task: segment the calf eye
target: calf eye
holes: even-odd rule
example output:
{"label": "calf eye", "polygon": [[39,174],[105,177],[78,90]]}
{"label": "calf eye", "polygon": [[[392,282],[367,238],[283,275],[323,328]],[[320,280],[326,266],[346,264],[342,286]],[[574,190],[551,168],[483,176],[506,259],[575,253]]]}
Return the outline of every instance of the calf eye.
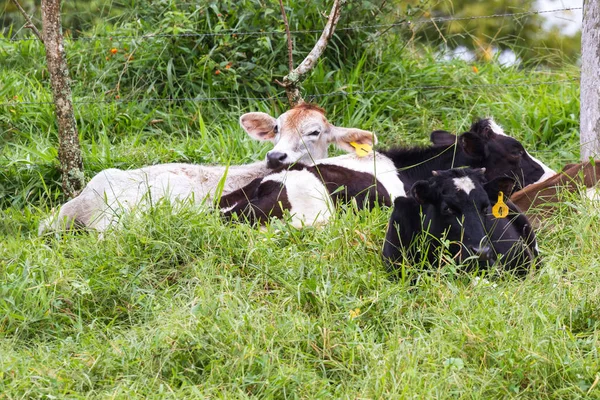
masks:
{"label": "calf eye", "polygon": [[273,129],[273,131],[276,135],[278,132],[278,127],[276,124]]}
{"label": "calf eye", "polygon": [[485,205],[481,207],[481,212],[485,214],[486,212],[487,214],[488,208],[489,206],[487,205]]}
{"label": "calf eye", "polygon": [[511,156],[516,157],[522,157],[525,153],[526,152],[522,149],[517,149],[511,152]]}
{"label": "calf eye", "polygon": [[308,136],[318,136],[320,132],[318,130],[314,130],[316,131],[313,131],[309,133],[308,132]]}

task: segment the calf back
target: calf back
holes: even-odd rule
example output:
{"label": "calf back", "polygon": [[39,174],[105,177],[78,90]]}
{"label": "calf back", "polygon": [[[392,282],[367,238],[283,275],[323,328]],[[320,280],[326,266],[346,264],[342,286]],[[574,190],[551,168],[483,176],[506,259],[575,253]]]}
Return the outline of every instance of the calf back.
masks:
{"label": "calf back", "polygon": [[567,165],[561,172],[542,182],[531,185],[514,193],[511,197],[511,200],[518,208],[529,216],[537,220],[541,217],[548,217],[553,213],[554,209],[553,205],[559,204],[559,193],[562,189],[573,193],[583,186],[590,188],[596,186],[600,177],[600,160],[595,162],[589,162]]}

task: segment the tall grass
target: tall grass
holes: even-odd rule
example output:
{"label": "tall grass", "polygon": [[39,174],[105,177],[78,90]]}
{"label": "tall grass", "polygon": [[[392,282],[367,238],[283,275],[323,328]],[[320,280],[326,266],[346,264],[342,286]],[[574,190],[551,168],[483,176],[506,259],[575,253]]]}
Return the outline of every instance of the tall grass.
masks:
{"label": "tall grass", "polygon": [[343,212],[324,228],[299,230],[279,222],[260,232],[242,224],[223,224],[215,214],[200,214],[191,208],[173,216],[169,207],[158,207],[145,218],[135,220],[100,241],[95,234],[65,235],[58,238],[35,238],[29,231],[27,222],[36,216],[16,217],[3,238],[2,261],[2,391],[10,397],[59,395],[163,397],[167,396],[274,397],[501,397],[560,398],[584,396],[596,379],[597,300],[595,248],[600,244],[597,228],[599,214],[595,206],[573,199],[577,211],[564,206],[549,224],[563,222],[539,233],[545,265],[523,280],[506,277],[484,280],[440,270],[422,276],[414,286],[411,270],[405,281],[389,278],[378,257],[388,213],[385,208],[362,213]]}

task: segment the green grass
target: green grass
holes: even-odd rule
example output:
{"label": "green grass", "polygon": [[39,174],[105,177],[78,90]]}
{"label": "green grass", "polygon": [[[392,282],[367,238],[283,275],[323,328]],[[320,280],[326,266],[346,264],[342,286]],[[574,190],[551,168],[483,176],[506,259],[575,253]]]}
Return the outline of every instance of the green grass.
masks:
{"label": "green grass", "polygon": [[173,216],[168,207],[160,207],[144,219],[135,219],[100,241],[95,234],[69,234],[58,237],[35,238],[30,221],[36,217],[11,215],[11,222],[5,222],[2,252],[1,390],[8,397],[37,397],[43,394],[100,397],[176,397],[197,395],[228,398],[258,395],[266,397],[453,397],[490,398],[496,397],[561,398],[584,397],[596,378],[598,333],[597,248],[600,244],[600,212],[592,205],[577,201],[577,211],[564,206],[539,236],[545,264],[524,280],[507,277],[490,277],[490,284],[475,284],[472,276],[440,270],[422,276],[416,285],[409,282],[415,275],[409,271],[406,281],[390,278],[378,258],[389,210],[383,209],[360,213],[342,212],[325,228],[298,230],[280,222],[261,232],[243,224],[225,224],[214,214],[200,214],[191,208]]}
{"label": "green grass", "polygon": [[[174,215],[167,204],[127,221],[100,241],[95,233],[68,233],[58,236],[36,237],[38,222],[63,202],[56,154],[57,142],[51,105],[0,105],[0,392],[0,398],[510,398],[599,398],[598,328],[600,297],[597,282],[600,210],[576,196],[566,199],[538,233],[544,264],[524,279],[492,275],[482,284],[475,284],[475,275],[459,273],[451,265],[424,275],[409,268],[401,280],[390,276],[381,262],[380,253],[390,209],[384,208],[359,213],[341,210],[325,228],[296,230],[284,222],[275,222],[263,232],[241,223],[225,223],[214,213],[188,208]],[[578,159],[578,82],[538,85],[525,83],[560,80],[578,75],[575,66],[553,71],[501,67],[494,63],[474,65],[460,61],[440,62],[429,51],[412,49],[399,53],[390,42],[388,48],[365,48],[364,54],[336,71],[321,62],[305,84],[306,93],[315,95],[344,90],[347,94],[317,98],[334,124],[374,130],[382,145],[426,143],[433,128],[462,133],[475,117],[491,115],[536,156],[555,168]],[[239,100],[177,103],[147,101],[77,105],[76,112],[88,178],[107,167],[127,168],[163,162],[244,163],[263,158],[270,147],[248,139],[236,122],[243,111],[264,111],[276,114],[287,107],[282,101],[256,102],[242,99],[263,95],[242,84],[216,90]],[[39,46],[28,42],[0,45],[0,57],[12,61],[0,70],[1,100],[48,101],[50,97]],[[75,98],[109,99],[121,69],[102,57],[86,59],[84,44],[70,47]],[[142,85],[144,70],[152,66],[154,49],[149,45],[136,53],[141,65],[126,78],[128,90],[145,98],[158,96]],[[201,97],[213,93],[199,85],[202,75],[191,67],[189,75],[176,77],[177,93]],[[361,92],[392,88],[408,88],[379,94]],[[411,86],[449,86],[431,91]]]}

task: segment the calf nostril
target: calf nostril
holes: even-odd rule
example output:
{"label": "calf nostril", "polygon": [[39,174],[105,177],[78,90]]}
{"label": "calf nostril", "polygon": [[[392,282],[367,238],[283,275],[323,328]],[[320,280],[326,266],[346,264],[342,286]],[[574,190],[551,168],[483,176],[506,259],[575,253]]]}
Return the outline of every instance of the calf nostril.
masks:
{"label": "calf nostril", "polygon": [[282,152],[268,152],[267,155],[268,166],[271,168],[277,167],[282,165],[282,162],[287,158],[287,154]]}
{"label": "calf nostril", "polygon": [[490,261],[492,257],[492,252],[490,247],[488,246],[477,246],[479,247],[472,246],[471,249],[473,255],[477,256],[480,261]]}

